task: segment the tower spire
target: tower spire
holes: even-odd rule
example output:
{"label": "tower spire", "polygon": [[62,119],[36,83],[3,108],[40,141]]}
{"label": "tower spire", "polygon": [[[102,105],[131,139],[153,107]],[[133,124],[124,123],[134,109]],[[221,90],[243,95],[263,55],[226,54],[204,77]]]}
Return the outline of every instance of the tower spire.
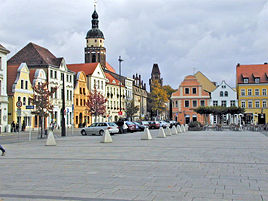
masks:
{"label": "tower spire", "polygon": [[97,4],[97,0],[94,0],[94,10],[96,11]]}

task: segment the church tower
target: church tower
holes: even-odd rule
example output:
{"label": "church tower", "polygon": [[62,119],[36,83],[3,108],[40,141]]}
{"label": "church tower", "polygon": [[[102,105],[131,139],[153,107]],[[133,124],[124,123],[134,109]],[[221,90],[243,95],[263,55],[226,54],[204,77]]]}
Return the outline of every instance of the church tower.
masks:
{"label": "church tower", "polygon": [[92,21],[91,19],[92,27],[87,33],[86,38],[85,57],[85,63],[100,63],[103,68],[106,68],[106,49],[104,46],[104,39],[105,41],[104,35],[100,29],[99,28],[98,23],[99,25],[98,15],[96,9],[96,3],[94,6],[94,11],[92,15]]}
{"label": "church tower", "polygon": [[155,80],[157,80],[161,87],[162,85],[163,87],[163,78],[160,77],[161,73],[160,75],[160,71],[158,65],[159,64],[154,64],[153,67],[151,75],[151,79],[149,79],[150,91],[151,93],[152,91],[152,82]]}

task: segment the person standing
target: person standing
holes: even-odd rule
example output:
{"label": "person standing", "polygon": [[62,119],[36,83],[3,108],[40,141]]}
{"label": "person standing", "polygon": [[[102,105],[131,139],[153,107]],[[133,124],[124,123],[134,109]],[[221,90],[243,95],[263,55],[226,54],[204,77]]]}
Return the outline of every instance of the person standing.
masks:
{"label": "person standing", "polygon": [[19,132],[19,123],[17,121],[16,126],[16,132]]}
{"label": "person standing", "polygon": [[7,152],[5,150],[1,145],[0,143],[0,149],[2,152],[2,156],[5,156],[5,152]]}
{"label": "person standing", "polygon": [[11,132],[15,132],[15,123],[16,122],[12,121],[11,126]]}

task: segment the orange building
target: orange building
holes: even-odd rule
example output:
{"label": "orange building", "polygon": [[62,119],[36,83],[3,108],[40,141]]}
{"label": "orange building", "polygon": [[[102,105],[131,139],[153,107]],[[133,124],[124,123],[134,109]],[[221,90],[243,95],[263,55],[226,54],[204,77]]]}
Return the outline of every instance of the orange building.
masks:
{"label": "orange building", "polygon": [[193,109],[198,107],[201,106],[208,106],[209,104],[210,97],[209,92],[205,91],[200,83],[194,75],[189,75],[185,77],[183,81],[180,85],[178,90],[172,94],[171,98],[172,102],[172,115],[173,119],[181,124],[187,124],[192,121],[197,121],[203,124],[205,123],[205,120],[203,116],[193,111]]}

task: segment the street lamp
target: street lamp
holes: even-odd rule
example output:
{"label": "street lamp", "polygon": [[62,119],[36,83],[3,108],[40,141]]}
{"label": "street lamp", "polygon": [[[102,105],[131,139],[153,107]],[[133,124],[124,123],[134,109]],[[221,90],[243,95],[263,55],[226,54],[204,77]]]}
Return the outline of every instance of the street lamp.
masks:
{"label": "street lamp", "polygon": [[119,99],[120,105],[120,115],[121,113],[121,64],[123,60],[122,61],[121,57],[120,55],[118,60],[119,62],[119,79],[120,83],[119,81],[120,93],[120,101]]}

